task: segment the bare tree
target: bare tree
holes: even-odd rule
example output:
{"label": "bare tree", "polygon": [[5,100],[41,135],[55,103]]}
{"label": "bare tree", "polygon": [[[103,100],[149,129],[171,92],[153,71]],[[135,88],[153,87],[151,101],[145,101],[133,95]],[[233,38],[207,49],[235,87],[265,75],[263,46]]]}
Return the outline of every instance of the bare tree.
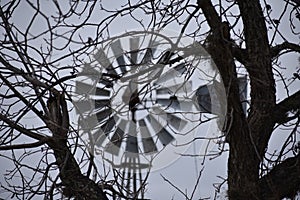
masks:
{"label": "bare tree", "polygon": [[[129,188],[122,187],[117,180],[124,174],[97,169],[93,155],[81,141],[77,129],[70,121],[70,114],[74,108],[72,101],[73,81],[77,76],[86,56],[93,51],[93,47],[110,39],[111,33],[117,30],[124,19],[143,30],[169,28],[178,29],[180,34],[187,35],[204,46],[214,61],[220,73],[225,87],[227,102],[226,122],[221,139],[229,149],[227,185],[228,184],[228,199],[278,199],[295,197],[300,190],[299,115],[300,104],[299,77],[299,66],[282,66],[282,57],[294,53],[300,53],[299,38],[300,7],[297,1],[281,1],[283,7],[280,14],[273,12],[276,6],[274,2],[253,0],[221,1],[200,0],[196,1],[152,1],[148,0],[128,1],[112,9],[111,5],[96,1],[71,1],[63,3],[55,0],[45,2],[25,0],[27,1],[1,1],[0,19],[0,72],[1,86],[0,97],[1,103],[0,118],[1,122],[0,155],[14,166],[8,168],[5,177],[6,183],[1,183],[2,190],[8,193],[12,198],[29,199],[33,197],[49,199],[61,196],[78,199],[138,198],[139,194],[129,195]],[[247,75],[250,83],[250,92],[247,113],[243,109],[239,91],[238,78],[242,75]],[[286,140],[274,151],[269,148],[272,137],[282,131]],[[133,108],[140,100],[135,94],[130,102]],[[143,193],[145,182],[136,191]],[[275,92],[284,90],[284,98],[280,95]],[[185,195],[185,199],[193,198],[194,193],[189,197]],[[114,173],[113,180],[107,176]],[[223,154],[224,147],[217,154]],[[163,62],[171,60],[164,57]]]}

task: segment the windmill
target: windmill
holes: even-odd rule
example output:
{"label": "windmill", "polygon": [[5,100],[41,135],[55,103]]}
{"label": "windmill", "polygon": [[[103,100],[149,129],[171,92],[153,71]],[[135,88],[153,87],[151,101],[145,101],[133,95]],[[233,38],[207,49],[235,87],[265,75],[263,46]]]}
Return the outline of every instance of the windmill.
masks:
{"label": "windmill", "polygon": [[[158,169],[175,160],[172,156],[162,156],[165,152],[184,151],[187,147],[179,147],[179,141],[186,142],[191,140],[199,124],[198,118],[201,113],[213,113],[221,116],[226,112],[226,108],[211,105],[226,105],[220,97],[225,94],[221,79],[214,65],[209,56],[202,47],[194,42],[187,43],[182,36],[180,40],[150,31],[151,32],[133,32],[113,39],[101,47],[96,47],[90,57],[90,61],[85,63],[76,81],[74,104],[79,116],[79,124],[82,135],[86,138],[88,146],[95,155],[99,155],[114,168],[117,186],[123,189],[121,192],[123,196],[134,199],[139,197],[143,198],[147,175],[143,173],[154,169]],[[160,160],[160,156],[165,158]]]}

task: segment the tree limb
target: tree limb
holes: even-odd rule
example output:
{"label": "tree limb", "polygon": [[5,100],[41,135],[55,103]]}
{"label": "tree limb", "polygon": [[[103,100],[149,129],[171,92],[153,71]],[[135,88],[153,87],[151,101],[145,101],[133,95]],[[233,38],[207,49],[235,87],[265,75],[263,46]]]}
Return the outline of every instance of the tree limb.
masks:
{"label": "tree limb", "polygon": [[21,75],[24,79],[31,83],[35,86],[39,86],[45,88],[49,87],[48,86],[47,84],[40,81],[32,76],[28,73],[26,73],[23,71],[13,66],[9,63],[1,56],[0,57],[0,63],[1,63],[8,69],[17,75]]}
{"label": "tree limb", "polygon": [[47,139],[43,139],[38,141],[37,142],[24,144],[11,145],[7,146],[0,146],[0,151],[3,150],[21,149],[32,148],[34,148],[42,145],[46,143],[47,141]]}
{"label": "tree limb", "polygon": [[30,102],[24,97],[23,96],[7,79],[8,78],[4,77],[0,72],[0,80],[1,78],[3,82],[11,89],[14,94],[15,95],[29,108],[38,116],[41,117],[39,118],[45,122],[45,119],[42,113]]}
{"label": "tree limb", "polygon": [[284,43],[275,46],[271,48],[271,57],[273,58],[277,56],[278,56],[279,53],[284,50],[290,50],[300,53],[300,46],[296,44],[288,42],[282,42]]}
{"label": "tree limb", "polygon": [[27,136],[37,140],[41,140],[45,141],[46,139],[46,137],[42,135],[32,132],[27,129],[20,126],[6,117],[6,116],[0,113],[0,120],[5,122],[7,124],[12,128],[15,129],[21,133],[25,134]]}
{"label": "tree limb", "polygon": [[226,22],[222,22],[215,9],[211,1],[207,0],[199,0],[198,4],[201,8],[211,29],[211,33],[207,39],[207,45],[206,49],[213,59],[221,75],[227,95],[227,111],[226,120],[231,123],[225,124],[223,131],[227,133],[226,141],[229,143],[230,149],[228,163],[228,195],[229,199],[257,199],[258,190],[257,186],[259,161],[250,138],[249,137],[249,129],[245,114],[244,114],[240,100],[237,74],[236,67],[234,60],[234,56],[232,53],[232,44],[229,33],[230,25]]}
{"label": "tree limb", "polygon": [[215,9],[210,0],[198,0],[197,3],[198,5],[202,10],[211,29],[214,30],[219,29],[219,28],[221,25],[221,19],[218,15]]}
{"label": "tree limb", "polygon": [[251,90],[250,94],[251,100],[250,111],[248,117],[248,121],[251,134],[251,139],[256,147],[256,151],[261,160],[264,154],[273,130],[274,125],[269,116],[274,110],[274,106],[276,105],[276,92],[274,75],[272,69],[272,62],[266,24],[260,1],[256,0],[237,0],[244,26],[244,30],[243,28],[245,38],[246,48],[249,60],[245,66],[249,74]]}
{"label": "tree limb", "polygon": [[297,192],[299,192],[300,190],[300,153],[296,156],[285,160],[283,162],[278,165],[277,165],[266,175],[259,180],[259,186],[261,189],[262,196],[264,200],[271,199],[282,199],[285,197],[292,198],[296,196]]}
{"label": "tree limb", "polygon": [[60,171],[59,175],[62,182],[63,188],[63,194],[68,197],[74,197],[75,199],[108,200],[105,193],[101,187],[96,183],[88,177],[82,174],[80,167],[77,162],[74,156],[70,150],[67,144],[67,134],[69,130],[69,115],[65,98],[63,93],[53,90],[51,96],[48,100],[47,104],[49,111],[49,116],[48,114],[49,121],[48,126],[51,131],[53,135],[47,143],[53,150],[57,165]]}
{"label": "tree limb", "polygon": [[292,111],[300,110],[300,89],[299,91],[292,95],[288,97],[276,105],[273,114],[273,119],[275,123],[281,123],[279,124],[285,123],[291,119],[287,116],[287,112]]}
{"label": "tree limb", "polygon": [[248,65],[249,60],[248,56],[247,51],[246,49],[243,49],[239,47],[236,45],[235,44],[232,48],[232,53],[237,60],[238,61],[242,64],[246,66],[247,65]]}
{"label": "tree limb", "polygon": [[292,0],[293,2],[297,4],[297,6],[300,6],[300,0]]}

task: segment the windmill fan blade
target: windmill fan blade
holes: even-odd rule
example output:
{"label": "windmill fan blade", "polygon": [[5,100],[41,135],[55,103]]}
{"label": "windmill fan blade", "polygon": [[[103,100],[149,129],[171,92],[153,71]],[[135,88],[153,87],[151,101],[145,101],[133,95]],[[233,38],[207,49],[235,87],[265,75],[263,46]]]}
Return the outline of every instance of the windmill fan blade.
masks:
{"label": "windmill fan blade", "polygon": [[147,48],[144,56],[142,62],[143,64],[147,63],[153,59],[154,58],[154,54],[156,50],[159,43],[154,41],[155,42],[152,42],[150,43],[148,48]]}
{"label": "windmill fan blade", "polygon": [[161,94],[172,94],[183,93],[187,93],[187,92],[192,90],[192,81],[189,81],[183,84],[184,83],[182,83],[172,86],[168,87],[164,87],[162,86],[157,89],[156,90],[156,91],[158,95]]}
{"label": "windmill fan blade", "polygon": [[104,85],[104,86],[108,88],[112,88],[113,86],[113,85],[112,81],[107,79],[103,78],[103,76],[99,79],[98,83],[100,83]]}
{"label": "windmill fan blade", "polygon": [[137,58],[139,50],[138,51],[139,47],[139,37],[133,37],[135,38],[130,38],[130,47],[131,61],[133,65],[137,64]]}
{"label": "windmill fan blade", "polygon": [[124,138],[124,131],[118,127],[116,131],[111,140],[112,143],[119,148],[120,148],[121,145]]}
{"label": "windmill fan blade", "polygon": [[104,142],[106,137],[108,137],[109,134],[112,130],[116,123],[115,124],[115,120],[114,117],[110,117],[112,118],[109,118],[107,122],[104,123],[101,127],[93,136],[95,142],[95,146],[96,145],[100,147],[102,146],[103,142]]}
{"label": "windmill fan blade", "polygon": [[181,131],[180,127],[185,127],[187,123],[187,121],[180,118],[173,114],[169,113],[167,114],[168,120],[167,119],[168,123],[169,124],[175,128],[176,130]]}
{"label": "windmill fan blade", "polygon": [[173,68],[173,71],[172,69],[168,71],[164,74],[158,78],[158,79],[155,83],[155,84],[159,84],[164,85],[161,83],[167,82],[169,80],[174,79],[174,77],[177,77],[182,75],[186,70],[185,64],[184,63],[180,63],[180,64]]}
{"label": "windmill fan blade", "polygon": [[94,75],[100,72],[98,71],[89,64],[91,63],[84,63],[83,71],[80,73],[88,75]]}
{"label": "windmill fan blade", "polygon": [[112,114],[112,110],[109,108],[110,109],[106,109],[96,113],[96,117],[98,122],[100,123],[110,115]]}
{"label": "windmill fan blade", "polygon": [[98,63],[107,70],[109,74],[117,75],[117,74],[108,58],[107,57],[103,49],[99,49],[95,55],[94,54],[95,61],[96,59]]}
{"label": "windmill fan blade", "polygon": [[84,130],[90,131],[97,125],[96,120],[94,115],[90,115],[88,116],[83,118],[79,118],[79,125],[83,131]]}
{"label": "windmill fan blade", "polygon": [[88,63],[84,63],[84,66],[82,72],[81,71],[78,75],[78,77],[83,76],[87,76],[88,78],[93,80],[94,81],[98,80],[100,75],[100,72],[93,67]]}
{"label": "windmill fan blade", "polygon": [[156,113],[165,113],[167,117],[166,117],[165,121],[166,120],[169,125],[170,125],[178,131],[180,131],[186,126],[188,122],[184,119],[177,116],[176,114],[168,112],[164,110],[159,107],[156,107],[155,110],[157,110]]}
{"label": "windmill fan blade", "polygon": [[148,115],[146,118],[151,124],[155,132],[156,133],[157,133],[158,138],[162,145],[166,146],[167,145],[174,140],[174,138],[170,132],[169,132],[164,128],[163,128],[162,124],[159,123],[152,115]]}
{"label": "windmill fan blade", "polygon": [[95,95],[100,96],[105,96],[109,97],[110,95],[110,91],[106,90],[103,88],[96,87]]}
{"label": "windmill fan blade", "polygon": [[92,85],[78,81],[77,80],[76,85],[75,93],[80,94],[89,94],[93,95],[94,94],[100,96],[108,96],[109,98],[110,94],[110,91],[106,90],[103,88],[96,87],[95,85]]}
{"label": "windmill fan blade", "polygon": [[175,115],[171,113],[167,113],[167,120],[168,124],[169,124],[173,127],[178,131],[181,131],[183,127],[184,128],[187,124],[187,121],[183,119],[178,117]]}
{"label": "windmill fan blade", "polygon": [[158,57],[160,57],[157,63],[158,64],[164,64],[162,65],[170,64],[168,63],[170,59],[174,54],[174,53],[169,50],[162,52],[161,56]]}
{"label": "windmill fan blade", "polygon": [[129,133],[127,137],[126,146],[126,151],[129,152],[134,153],[138,153],[138,144],[136,135],[137,135],[136,127],[132,122],[129,127]]}
{"label": "windmill fan blade", "polygon": [[198,102],[198,107],[200,111],[218,115],[222,114],[226,111],[222,108],[224,108],[222,104],[223,94],[224,91],[222,90],[223,86],[223,84],[217,81],[214,81],[213,84],[205,85],[202,86],[198,88],[195,94],[196,98]]}
{"label": "windmill fan blade", "polygon": [[168,145],[170,143],[175,139],[170,132],[169,132],[164,128],[162,128],[157,135],[158,137],[158,138],[162,144],[164,146]]}
{"label": "windmill fan blade", "polygon": [[196,95],[198,103],[198,104],[200,111],[204,112],[211,113],[212,109],[211,108],[211,99],[208,87],[207,85],[202,85],[204,86],[200,86],[197,90]]}
{"label": "windmill fan blade", "polygon": [[178,64],[175,68],[174,66],[174,70],[175,70],[181,74],[181,75],[185,73],[187,70],[186,63],[182,63]]}
{"label": "windmill fan blade", "polygon": [[147,48],[144,56],[142,60],[142,63],[140,64],[145,64],[149,62],[149,60],[150,62],[153,54],[152,53],[152,49],[148,48]]}
{"label": "windmill fan blade", "polygon": [[127,136],[126,147],[126,152],[137,153],[138,153],[138,150],[137,137],[136,137],[129,135]]}
{"label": "windmill fan blade", "polygon": [[88,111],[91,111],[92,109],[92,104],[91,100],[83,100],[79,101],[73,101],[74,106],[75,106],[77,114],[78,113],[84,113]]}
{"label": "windmill fan blade", "polygon": [[119,154],[120,149],[122,142],[124,139],[124,131],[118,127],[115,132],[110,141],[107,145],[106,147],[106,151],[112,154],[117,155]]}
{"label": "windmill fan blade", "polygon": [[79,121],[79,123],[80,127],[84,130],[92,130],[97,124],[97,120],[100,123],[105,119],[113,113],[109,107],[108,109],[102,110],[94,115],[90,115],[86,117],[85,117]]}
{"label": "windmill fan blade", "polygon": [[139,120],[138,123],[140,128],[140,132],[142,137],[142,141],[144,152],[144,153],[148,153],[157,152],[157,148],[149,131],[144,120]]}
{"label": "windmill fan blade", "polygon": [[111,45],[112,50],[114,54],[117,58],[117,61],[123,75],[124,74],[127,72],[126,67],[126,65],[123,54],[124,54],[120,40],[115,40],[117,41],[114,41]]}
{"label": "windmill fan blade", "polygon": [[170,108],[174,108],[172,109],[179,110],[185,112],[190,112],[192,111],[192,107],[194,104],[193,100],[192,99],[182,98],[178,100],[179,99],[175,96],[171,96],[171,97],[167,99],[161,98],[157,98],[156,102],[161,105],[166,107],[165,108],[167,111]]}
{"label": "windmill fan blade", "polygon": [[96,110],[97,109],[101,109],[105,107],[109,107],[110,103],[110,100],[97,100],[99,99],[95,100],[94,105]]}
{"label": "windmill fan blade", "polygon": [[123,55],[118,57],[117,56],[117,61],[121,70],[122,74],[125,74],[127,72],[126,65]]}
{"label": "windmill fan blade", "polygon": [[168,107],[170,107],[176,110],[179,110],[180,108],[180,102],[178,100],[176,96],[172,96],[168,99],[158,99],[156,100],[158,104]]}
{"label": "windmill fan blade", "polygon": [[241,100],[244,113],[248,112],[247,111],[247,100],[246,102],[247,98],[247,76],[242,76],[244,77],[239,77],[238,80],[239,88],[240,100]]}
{"label": "windmill fan blade", "polygon": [[86,83],[84,83],[80,81],[76,81],[75,84],[75,93],[78,94],[94,94],[95,90],[95,85],[91,85]]}
{"label": "windmill fan blade", "polygon": [[93,136],[95,143],[96,146],[101,147],[102,147],[102,145],[106,138],[106,134],[102,134],[104,133],[100,130],[98,130]]}
{"label": "windmill fan blade", "polygon": [[155,133],[157,133],[161,130],[162,126],[152,115],[148,115],[146,118],[147,120],[151,125]]}
{"label": "windmill fan blade", "polygon": [[106,68],[111,65],[111,63],[107,57],[106,54],[102,48],[101,48],[95,53],[94,57],[102,67]]}
{"label": "windmill fan blade", "polygon": [[108,133],[112,130],[116,123],[115,121],[115,117],[110,117],[107,122],[102,125],[101,128],[104,133]]}

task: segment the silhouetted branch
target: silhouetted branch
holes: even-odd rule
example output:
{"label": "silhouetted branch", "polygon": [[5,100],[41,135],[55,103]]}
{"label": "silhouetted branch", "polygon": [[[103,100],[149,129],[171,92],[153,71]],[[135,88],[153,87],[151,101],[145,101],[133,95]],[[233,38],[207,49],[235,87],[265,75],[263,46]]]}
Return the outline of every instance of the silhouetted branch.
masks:
{"label": "silhouetted branch", "polygon": [[274,111],[272,115],[273,117],[274,122],[279,123],[285,123],[293,119],[293,118],[288,117],[288,112],[293,112],[293,111],[298,113],[298,116],[295,117],[297,117],[299,116],[300,106],[300,91],[299,91],[288,97],[276,105]]}
{"label": "silhouetted branch", "polygon": [[27,136],[37,140],[44,141],[46,141],[46,137],[40,134],[36,133],[33,132],[17,124],[13,121],[7,118],[8,117],[0,113],[0,120],[4,122],[10,127],[13,129],[15,129],[20,132]]}
{"label": "silhouetted branch", "polygon": [[47,141],[47,139],[42,139],[42,140],[32,143],[11,145],[4,146],[0,146],[0,151],[3,150],[1,151],[6,150],[21,149],[30,148],[34,148],[42,145],[46,143]]}
{"label": "silhouetted branch", "polygon": [[291,198],[295,197],[295,196],[300,189],[300,154],[298,154],[298,155],[294,157],[288,158],[281,163],[277,165],[266,175],[262,177],[259,181],[259,187],[260,187],[263,199],[283,199],[284,197]]}
{"label": "silhouetted branch", "polygon": [[278,56],[279,53],[285,50],[290,51],[292,51],[300,53],[300,46],[296,44],[288,42],[284,42],[271,48],[271,56],[274,57]]}

